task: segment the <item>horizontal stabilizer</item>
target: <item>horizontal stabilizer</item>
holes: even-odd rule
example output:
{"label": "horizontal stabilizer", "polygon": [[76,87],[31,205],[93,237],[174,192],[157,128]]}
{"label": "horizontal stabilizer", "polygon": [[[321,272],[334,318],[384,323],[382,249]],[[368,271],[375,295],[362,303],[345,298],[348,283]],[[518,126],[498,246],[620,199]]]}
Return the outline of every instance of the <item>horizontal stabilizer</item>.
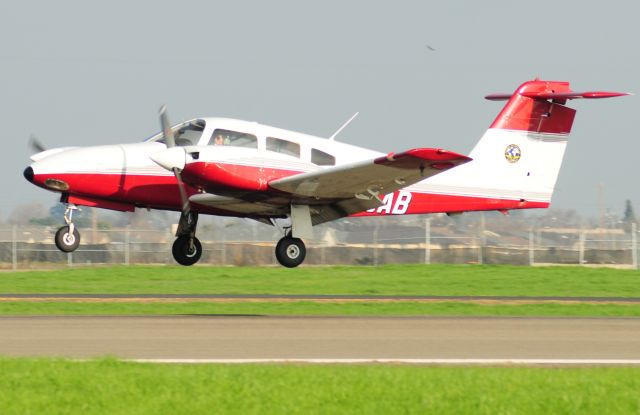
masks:
{"label": "horizontal stabilizer", "polygon": [[485,96],[484,98],[488,100],[495,101],[500,101],[509,100],[512,96],[514,94],[508,93],[493,93],[495,94],[490,94]]}
{"label": "horizontal stabilizer", "polygon": [[563,92],[559,93],[547,92],[532,92],[523,92],[521,95],[536,99],[596,99],[609,98],[629,95],[629,93],[612,92],[602,91],[571,92]]}
{"label": "horizontal stabilizer", "polygon": [[[531,98],[544,100],[551,99],[563,100],[578,99],[597,99],[617,97],[631,95],[630,93],[599,91],[573,92],[559,92],[557,93],[544,91],[540,92],[532,91],[525,91],[523,92],[519,92],[520,95]],[[499,93],[486,95],[484,99],[495,101],[509,100],[513,94]]]}

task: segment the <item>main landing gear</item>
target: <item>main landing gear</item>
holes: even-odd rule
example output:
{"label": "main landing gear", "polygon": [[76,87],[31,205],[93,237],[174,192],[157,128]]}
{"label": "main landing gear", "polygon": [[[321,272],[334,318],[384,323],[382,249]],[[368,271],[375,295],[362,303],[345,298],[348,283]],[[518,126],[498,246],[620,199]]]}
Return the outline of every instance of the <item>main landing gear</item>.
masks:
{"label": "main landing gear", "polygon": [[69,204],[66,209],[64,214],[64,218],[66,225],[58,229],[55,235],[54,241],[56,246],[60,251],[68,253],[76,250],[80,243],[80,235],[72,221],[73,212],[78,209],[75,205]]}
{"label": "main landing gear", "polygon": [[271,219],[272,224],[284,232],[284,237],[279,240],[276,246],[275,255],[280,265],[290,268],[298,267],[304,261],[306,254],[306,248],[304,243],[301,238],[308,238],[312,237],[312,223],[310,207],[307,205],[299,205],[291,204],[290,209],[290,215],[285,218],[277,218]]}
{"label": "main landing gear", "polygon": [[197,226],[198,214],[193,212],[188,212],[186,213],[182,213],[181,215],[176,234],[177,238],[173,244],[172,249],[172,253],[175,260],[180,264],[185,266],[189,266],[198,262],[202,254],[202,246],[200,242],[195,236],[196,228]]}
{"label": "main landing gear", "polygon": [[278,262],[283,266],[290,268],[296,267],[304,261],[306,254],[306,248],[304,243],[301,239],[292,237],[289,233],[286,236],[280,239],[276,246],[275,253]]}

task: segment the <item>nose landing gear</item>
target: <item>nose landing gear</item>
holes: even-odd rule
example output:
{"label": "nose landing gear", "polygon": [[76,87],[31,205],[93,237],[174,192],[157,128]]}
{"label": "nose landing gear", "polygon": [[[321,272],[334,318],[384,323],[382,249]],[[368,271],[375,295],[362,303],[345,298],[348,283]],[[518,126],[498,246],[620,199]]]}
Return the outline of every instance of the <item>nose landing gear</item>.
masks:
{"label": "nose landing gear", "polygon": [[54,241],[56,246],[60,251],[68,253],[76,250],[80,243],[80,235],[72,221],[73,211],[78,209],[75,205],[69,204],[66,209],[64,214],[64,218],[66,225],[58,229],[55,235]]}
{"label": "nose landing gear", "polygon": [[172,253],[174,258],[180,265],[189,266],[198,262],[202,254],[202,246],[199,240],[194,235],[193,237],[187,236],[180,236],[175,241],[172,247]]}
{"label": "nose landing gear", "polygon": [[184,213],[182,212],[176,234],[177,238],[172,247],[172,254],[174,258],[180,265],[189,266],[198,262],[201,257],[203,251],[201,243],[195,236],[196,228],[197,226],[198,214],[193,212]]}

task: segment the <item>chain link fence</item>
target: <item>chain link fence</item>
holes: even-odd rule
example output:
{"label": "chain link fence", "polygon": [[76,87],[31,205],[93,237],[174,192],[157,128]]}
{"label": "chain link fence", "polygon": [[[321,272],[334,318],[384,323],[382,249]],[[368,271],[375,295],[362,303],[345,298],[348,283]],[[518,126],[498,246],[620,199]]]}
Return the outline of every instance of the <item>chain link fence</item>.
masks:
{"label": "chain link fence", "polygon": [[[305,265],[331,265],[336,264],[371,265],[417,263],[545,265],[596,265],[637,268],[637,230],[635,224],[629,229],[548,228],[512,229],[507,233],[487,230],[482,222],[465,228],[436,225],[426,218],[418,227],[415,221],[409,226],[385,226],[381,224],[351,228],[342,228],[325,225],[315,228],[315,239],[305,241],[308,249]],[[82,246],[71,254],[61,253],[52,242],[56,227],[24,226],[0,226],[0,268],[13,270],[113,264],[175,264],[171,252],[175,229],[158,230],[125,228],[104,230],[80,228]],[[198,229],[198,236],[204,246],[200,264],[224,266],[231,265],[276,265],[274,250],[275,244],[282,235],[274,228],[255,223],[248,226],[227,225],[214,229]]]}

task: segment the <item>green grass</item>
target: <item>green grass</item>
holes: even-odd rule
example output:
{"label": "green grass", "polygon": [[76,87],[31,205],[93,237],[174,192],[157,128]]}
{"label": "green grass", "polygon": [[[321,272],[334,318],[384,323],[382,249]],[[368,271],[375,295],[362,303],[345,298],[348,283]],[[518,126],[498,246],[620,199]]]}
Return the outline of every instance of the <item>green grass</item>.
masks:
{"label": "green grass", "polygon": [[637,414],[640,410],[640,368],[596,368],[436,367],[378,365],[167,365],[130,363],[109,359],[81,362],[53,359],[6,359],[0,359],[0,411],[3,415],[36,413],[57,414],[77,413],[90,414],[202,414],[223,413],[256,414],[364,413],[368,414],[423,413],[446,414],[609,414]]}
{"label": "green grass", "polygon": [[281,294],[448,295],[563,296],[597,296],[640,297],[640,271],[601,268],[567,267],[549,267],[425,265],[397,265],[377,267],[347,266],[287,269],[266,267],[139,267],[77,268],[52,271],[0,272],[0,293],[160,293]]}
{"label": "green grass", "polygon": [[571,316],[590,317],[640,317],[640,304],[556,304],[483,304],[464,302],[438,302],[434,303],[414,302],[377,303],[373,302],[351,303],[316,303],[303,301],[289,302],[267,302],[263,303],[245,302],[221,303],[192,302],[188,303],[86,303],[54,301],[44,302],[0,302],[0,315],[304,315],[327,316],[341,315],[356,316],[417,316],[421,315],[444,316],[546,316],[567,317]]}
{"label": "green grass", "polygon": [[[640,271],[570,267],[459,266],[451,265],[398,265],[378,267],[309,267],[294,269],[266,267],[130,267],[76,268],[52,271],[8,272],[0,273],[0,293],[53,293],[172,294],[329,294],[410,295],[566,296],[640,297]],[[309,301],[252,303],[248,302],[216,303],[204,302],[182,303],[84,303],[58,301],[38,302],[0,302],[0,315],[45,314],[212,314],[387,315],[528,316],[640,316],[640,304],[482,304],[459,301],[436,303],[421,302],[315,303]]]}

